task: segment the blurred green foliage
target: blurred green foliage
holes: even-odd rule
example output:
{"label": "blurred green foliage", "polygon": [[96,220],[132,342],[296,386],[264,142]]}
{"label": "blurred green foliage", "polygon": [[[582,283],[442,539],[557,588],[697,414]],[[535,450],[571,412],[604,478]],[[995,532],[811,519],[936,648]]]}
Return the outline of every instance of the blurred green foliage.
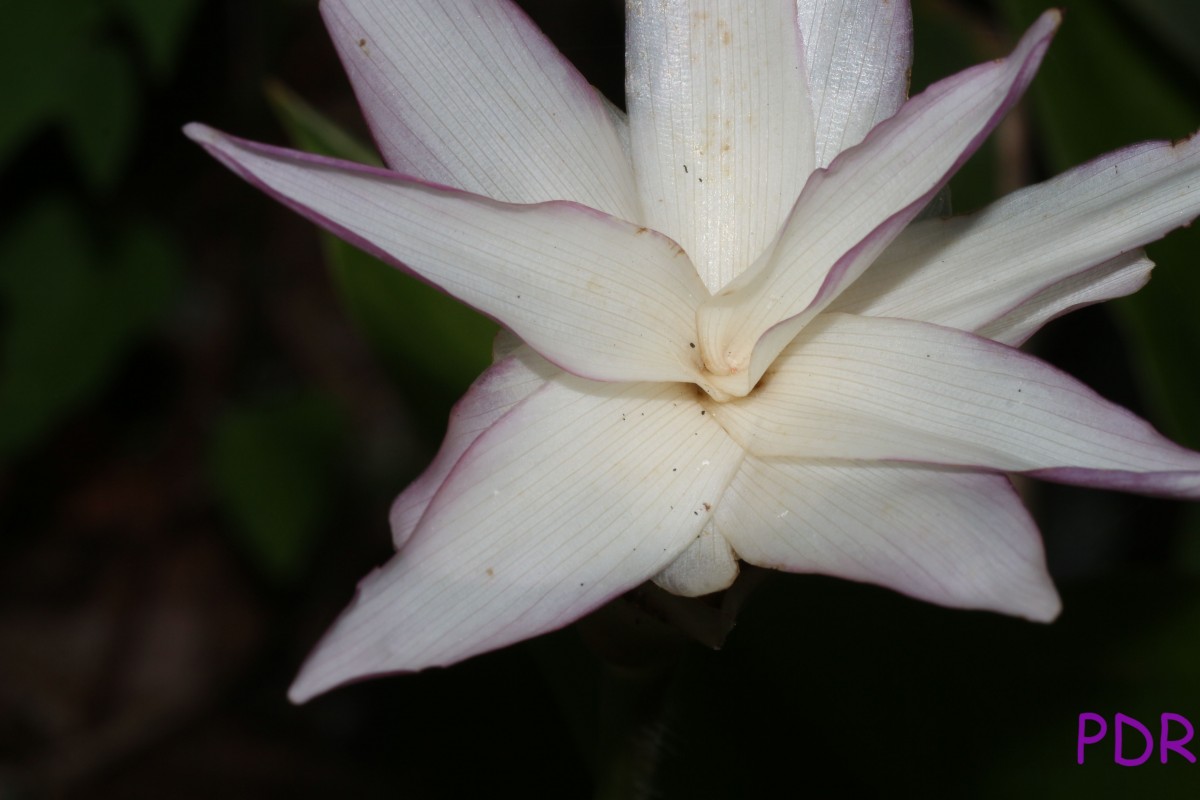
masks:
{"label": "blurred green foliage", "polygon": [[[146,73],[159,83],[169,77],[181,37],[197,5],[196,0],[53,0],[35,3],[6,0],[0,6],[0,97],[5,98],[0,120],[0,178],[39,132],[57,130],[89,193],[66,186],[47,187],[19,201],[0,227],[0,300],[5,310],[0,348],[0,463],[10,460],[53,431],[58,423],[104,389],[129,351],[160,320],[174,298],[181,268],[180,251],[167,227],[138,213],[96,215],[126,176],[143,114]],[[91,222],[97,215],[105,220],[99,227]]]}
{"label": "blurred green foliage", "polygon": [[[35,3],[6,0],[0,4],[0,96],[5,99],[4,113],[0,114],[0,171],[26,141],[45,126],[57,126],[91,187],[98,191],[112,190],[128,164],[143,110],[143,73],[160,83],[170,76],[183,34],[198,5],[198,0],[44,0]],[[124,35],[131,32],[141,52],[131,52]]]}
{"label": "blurred green foliage", "polygon": [[0,351],[0,463],[47,435],[58,421],[94,396],[114,373],[123,355],[158,321],[174,293],[181,258],[171,238],[152,223],[130,223],[102,247],[91,239],[77,206],[59,196],[41,199],[12,221],[0,245],[0,294],[9,312]]}
{"label": "blurred green foliage", "polygon": [[209,474],[223,507],[236,523],[243,552],[275,582],[290,582],[304,573],[322,526],[328,523],[333,509],[339,448],[346,435],[346,422],[337,406],[316,393],[297,397],[260,400],[228,410],[217,424],[208,454]]}

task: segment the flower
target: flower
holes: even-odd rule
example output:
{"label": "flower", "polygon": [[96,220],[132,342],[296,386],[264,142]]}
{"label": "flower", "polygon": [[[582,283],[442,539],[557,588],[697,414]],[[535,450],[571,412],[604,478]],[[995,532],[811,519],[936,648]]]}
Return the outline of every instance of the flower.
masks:
{"label": "flower", "polygon": [[186,132],[232,170],[319,224],[487,313],[505,325],[493,363],[454,410],[444,445],[428,470],[397,499],[390,517],[399,554],[370,576],[306,664],[290,693],[298,702],[351,679],[447,664],[565,625],[649,578],[678,594],[697,595],[727,587],[742,561],[794,572],[819,572],[880,584],[931,602],[1050,620],[1060,609],[1034,526],[1006,474],[1161,495],[1200,498],[1200,456],[1168,442],[1142,421],[1015,346],[1056,315],[1139,289],[1153,266],[1139,249],[1200,212],[1200,155],[1196,141],[1131,146],[1013,195],[966,219],[914,220],[1024,91],[1061,19],[1053,10],[1040,17],[1007,59],[976,66],[906,100],[911,37],[909,8],[901,0],[825,3],[818,0],[628,0],[627,116],[601,98],[508,0],[324,0],[325,19],[389,168],[376,169],[236,139],[195,123]]}

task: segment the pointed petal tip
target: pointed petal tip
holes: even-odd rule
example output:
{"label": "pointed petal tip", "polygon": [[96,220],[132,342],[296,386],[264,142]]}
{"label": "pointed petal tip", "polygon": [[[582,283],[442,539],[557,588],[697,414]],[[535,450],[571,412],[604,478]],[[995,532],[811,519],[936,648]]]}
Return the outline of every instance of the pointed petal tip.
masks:
{"label": "pointed petal tip", "polygon": [[1057,9],[1049,9],[1041,14],[1038,18],[1026,31],[1008,58],[1022,67],[1033,67],[1021,83],[1024,88],[1038,68],[1049,44],[1063,21],[1062,13]]}
{"label": "pointed petal tip", "polygon": [[1047,481],[1170,499],[1191,500],[1200,500],[1200,454],[1172,445],[1181,458],[1192,460],[1191,469],[1184,467],[1167,471],[1137,471],[1114,469],[1090,469],[1082,467],[1065,467],[1025,471],[1028,476]]}
{"label": "pointed petal tip", "polygon": [[303,669],[289,688],[287,693],[287,697],[290,703],[294,705],[301,705],[305,704],[325,690],[314,687],[309,681],[304,680],[304,673]]}
{"label": "pointed petal tip", "polygon": [[217,140],[220,136],[219,132],[205,124],[197,122],[190,122],[183,126],[182,131],[185,136],[202,145],[206,145],[215,144]]}
{"label": "pointed petal tip", "polygon": [[1048,624],[1055,622],[1062,612],[1061,598],[1043,562],[1037,570],[1036,576],[1030,576],[1023,592],[1007,592],[1002,602],[989,608],[994,611],[1035,623]]}
{"label": "pointed petal tip", "polygon": [[1021,49],[1021,44],[1051,37],[1063,23],[1063,14],[1060,9],[1052,8],[1043,12],[1027,30],[1022,37],[1022,43],[1018,45],[1017,50]]}
{"label": "pointed petal tip", "polygon": [[323,639],[306,660],[287,692],[288,701],[295,705],[303,705],[321,695],[338,688],[381,676],[404,674],[408,671],[373,669],[368,665],[356,669],[336,662]]}
{"label": "pointed petal tip", "polygon": [[1030,610],[1023,615],[1028,620],[1034,622],[1048,624],[1056,621],[1062,612],[1062,604],[1060,596],[1054,587],[1050,584],[1047,594],[1036,603],[1031,605]]}

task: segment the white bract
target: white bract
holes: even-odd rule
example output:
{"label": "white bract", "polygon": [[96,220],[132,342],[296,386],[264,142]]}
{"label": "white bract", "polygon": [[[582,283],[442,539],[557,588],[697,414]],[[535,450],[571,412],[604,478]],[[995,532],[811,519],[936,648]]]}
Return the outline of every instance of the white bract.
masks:
{"label": "white bract", "polygon": [[1130,293],[1143,285],[1152,266],[1138,247],[1191,220],[1200,209],[1200,153],[1195,142],[1142,144],[1111,154],[962,219],[913,221],[1025,90],[1061,18],[1043,14],[1007,59],[979,65],[905,99],[911,51],[910,12],[903,0],[627,0],[628,116],[602,98],[508,0],[324,0],[325,18],[389,169],[375,169],[240,140],[196,124],[186,131],[236,173],[332,231],[479,309],[505,325],[495,361],[453,411],[445,444],[426,473],[397,499],[391,517],[398,554],[361,584],[357,597],[311,656],[291,691],[297,702],[353,678],[444,665],[565,625],[649,578],[677,594],[698,595],[728,587],[742,561],[788,571],[824,573],[876,583],[927,601],[1048,620],[1059,610],[1037,532],[1005,473],[1161,495],[1200,497],[1200,455],[1183,449],[1061,372],[1013,348],[1048,320],[1079,306]]}

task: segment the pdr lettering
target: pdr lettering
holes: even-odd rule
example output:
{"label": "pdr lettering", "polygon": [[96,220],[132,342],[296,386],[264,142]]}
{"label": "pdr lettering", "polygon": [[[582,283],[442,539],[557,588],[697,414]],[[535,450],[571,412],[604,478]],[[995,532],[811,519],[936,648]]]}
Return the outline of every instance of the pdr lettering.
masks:
{"label": "pdr lettering", "polygon": [[[1135,718],[1118,712],[1113,718],[1111,729],[1114,762],[1123,766],[1139,766],[1147,762],[1155,753],[1155,737],[1151,729]],[[1158,727],[1158,761],[1165,765],[1172,753],[1182,757],[1191,763],[1196,763],[1196,756],[1185,747],[1193,739],[1194,729],[1190,721],[1184,716],[1170,712],[1161,714]],[[1100,743],[1110,732],[1110,726],[1102,715],[1087,712],[1079,714],[1077,741],[1077,764],[1085,764],[1085,751],[1088,746]]]}

